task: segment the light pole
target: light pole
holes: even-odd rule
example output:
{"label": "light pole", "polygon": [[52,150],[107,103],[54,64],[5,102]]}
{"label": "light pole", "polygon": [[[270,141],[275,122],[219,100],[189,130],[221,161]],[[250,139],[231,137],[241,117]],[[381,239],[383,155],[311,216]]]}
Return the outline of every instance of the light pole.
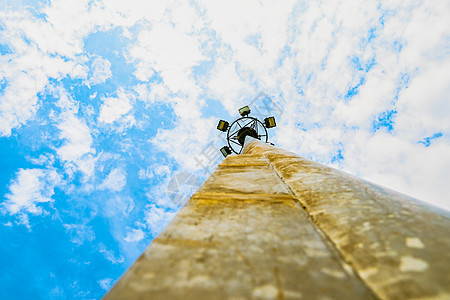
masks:
{"label": "light pole", "polygon": [[[275,119],[267,118],[263,123],[249,116],[250,109],[245,107],[239,110],[242,116],[231,124],[221,119],[217,129],[227,133],[228,145],[222,148],[224,154],[243,153],[227,157],[182,208],[172,221],[104,298],[108,300],[121,299],[258,299],[262,298],[279,299],[425,299],[450,299],[449,271],[450,267],[450,217],[448,213],[392,191],[268,144],[267,128],[275,127]],[[247,140],[243,143],[246,136],[257,137]]]}

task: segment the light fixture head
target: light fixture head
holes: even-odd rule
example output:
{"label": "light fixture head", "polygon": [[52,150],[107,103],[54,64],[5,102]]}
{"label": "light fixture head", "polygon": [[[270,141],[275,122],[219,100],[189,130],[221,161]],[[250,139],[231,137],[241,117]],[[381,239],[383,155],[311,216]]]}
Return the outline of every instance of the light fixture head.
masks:
{"label": "light fixture head", "polygon": [[226,132],[229,126],[229,123],[227,121],[221,120],[220,120],[218,124],[217,129],[220,131]]}
{"label": "light fixture head", "polygon": [[220,151],[222,153],[224,157],[226,157],[232,153],[230,148],[227,146],[225,146],[221,148]]}
{"label": "light fixture head", "polygon": [[272,115],[272,117],[269,117],[264,119],[264,123],[266,128],[271,128],[276,127],[276,124],[275,119]]}
{"label": "light fixture head", "polygon": [[245,106],[239,109],[239,114],[243,117],[244,117],[250,114],[251,111],[249,107],[247,106]]}

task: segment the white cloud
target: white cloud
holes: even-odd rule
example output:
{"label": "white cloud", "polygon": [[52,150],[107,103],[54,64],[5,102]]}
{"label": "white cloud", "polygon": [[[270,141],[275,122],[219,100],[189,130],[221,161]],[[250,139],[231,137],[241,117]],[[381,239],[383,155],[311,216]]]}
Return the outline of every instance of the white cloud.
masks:
{"label": "white cloud", "polygon": [[124,240],[130,243],[134,242],[138,242],[145,238],[145,235],[142,229],[138,229],[132,228],[131,231],[128,231]]}
{"label": "white cloud", "polygon": [[198,163],[195,157],[211,142],[211,138],[214,137],[216,120],[212,119],[201,119],[203,118],[191,119],[187,118],[185,119],[181,119],[174,129],[166,130],[159,130],[156,136],[151,141],[157,148],[165,152],[178,163],[183,166],[184,170],[193,171],[198,170]]}
{"label": "white cloud", "polygon": [[106,189],[111,191],[118,192],[122,190],[125,187],[126,183],[126,174],[124,170],[120,168],[117,168],[112,170],[104,180],[98,187],[99,190],[106,190]]}
{"label": "white cloud", "polygon": [[95,239],[95,234],[93,230],[92,231],[92,226],[88,226],[84,224],[63,224],[63,225],[67,232],[71,233],[71,241],[78,246],[82,245],[85,241],[91,241]]}
{"label": "white cloud", "polygon": [[151,30],[144,30],[139,34],[137,42],[130,50],[131,57],[137,61],[135,76],[142,81],[146,81],[153,75],[155,71],[160,73],[165,85],[175,92],[180,92],[192,94],[196,94],[196,86],[191,77],[192,67],[199,63],[203,58],[196,38],[184,32],[184,28],[180,27],[175,27],[169,24],[163,23],[153,25]]}
{"label": "white cloud", "polygon": [[134,90],[137,94],[137,99],[146,102],[147,104],[151,104],[157,102],[163,103],[171,101],[169,97],[170,93],[169,89],[163,84],[152,83],[150,84],[139,84],[134,87]]}
{"label": "white cloud", "polygon": [[130,101],[133,97],[130,93],[125,93],[122,89],[117,92],[117,97],[102,98],[103,102],[101,108],[99,117],[99,121],[105,123],[112,123],[116,121],[129,112],[132,108]]}
{"label": "white cloud", "polygon": [[450,123],[448,119],[450,115],[450,102],[448,98],[450,94],[450,81],[448,78],[448,71],[450,68],[450,58],[445,61],[431,63],[427,66],[414,78],[411,81],[408,88],[400,92],[397,106],[398,114],[396,121],[396,129],[399,134],[406,136],[411,139],[411,142],[415,142],[423,137],[430,136],[437,132],[443,132],[450,135]]}
{"label": "white cloud", "polygon": [[250,97],[255,93],[254,88],[252,88],[250,82],[240,76],[236,69],[236,64],[233,62],[226,62],[222,60],[217,60],[213,71],[207,86],[209,94],[214,98],[219,100],[224,106],[230,114],[234,113],[236,109],[248,103]]}
{"label": "white cloud", "polygon": [[171,220],[175,216],[175,212],[168,211],[166,208],[159,207],[154,204],[150,204],[146,207],[145,214],[145,221],[152,235],[152,236],[156,236]]}
{"label": "white cloud", "polygon": [[58,117],[58,122],[57,127],[60,131],[59,138],[64,141],[62,145],[56,149],[57,156],[65,163],[66,172],[71,175],[77,171],[81,171],[85,175],[89,177],[93,175],[95,170],[96,158],[94,157],[95,151],[92,146],[93,141],[90,129],[83,119],[76,117],[78,110],[78,106],[75,100],[70,97],[68,93],[61,88],[56,88],[55,93],[59,98],[57,105],[62,111]]}
{"label": "white cloud", "polygon": [[64,73],[68,73],[72,71],[74,67],[74,63],[66,62],[60,58],[55,58],[45,57],[34,48],[27,46],[23,46],[28,51],[21,55],[0,56],[0,72],[8,83],[7,87],[0,97],[0,134],[6,136],[10,135],[12,129],[21,125],[33,117],[37,110],[37,93],[41,91],[47,83],[47,78],[51,76],[58,78]]}
{"label": "white cloud", "polygon": [[98,281],[98,282],[101,288],[105,290],[109,290],[111,288],[113,280],[112,278],[105,278]]}
{"label": "white cloud", "polygon": [[[109,61],[98,57],[92,63],[92,74],[87,80],[88,70],[85,64],[87,59],[83,56],[83,39],[92,32],[106,30],[116,26],[133,26],[137,21],[145,16],[149,18],[157,18],[165,10],[164,5],[158,5],[159,9],[152,3],[152,9],[148,9],[150,3],[136,0],[131,2],[109,1],[102,3],[85,0],[78,1],[64,0],[52,1],[51,5],[42,5],[42,9],[38,12],[45,16],[45,20],[35,17],[25,10],[14,10],[6,6],[0,13],[2,28],[0,39],[10,48],[12,53],[0,56],[0,73],[3,79],[8,80],[8,86],[0,98],[0,135],[7,136],[11,135],[11,130],[25,123],[33,117],[38,109],[37,94],[44,89],[50,78],[60,79],[66,76],[74,78],[84,78],[86,84],[91,85],[103,82],[111,76]],[[68,22],[68,20],[78,20],[75,22]]]}
{"label": "white cloud", "polygon": [[111,65],[111,64],[108,60],[101,57],[95,56],[90,66],[90,72],[89,77],[85,82],[85,84],[89,87],[92,85],[103,83],[112,76],[111,69],[110,71]]}
{"label": "white cloud", "polygon": [[114,264],[123,263],[124,261],[124,257],[121,255],[120,254],[117,258],[115,255],[114,251],[112,250],[107,249],[106,246],[101,243],[98,245],[99,251],[106,259],[110,261]]}
{"label": "white cloud", "polygon": [[[205,18],[211,24],[211,28],[216,31],[223,43],[230,45],[234,56],[241,66],[245,69],[258,74],[258,80],[271,82],[270,71],[275,65],[281,50],[285,46],[288,36],[289,16],[292,12],[294,1],[266,1],[262,2],[256,1],[247,1],[243,3],[239,1],[215,2],[207,1],[199,1],[201,7],[206,10]],[[257,36],[259,41],[259,48],[248,43],[249,36]]]}
{"label": "white cloud", "polygon": [[9,188],[10,192],[6,196],[6,201],[2,203],[2,205],[10,215],[15,215],[19,214],[22,219],[21,223],[28,224],[28,214],[39,215],[45,213],[45,212],[39,204],[42,203],[53,202],[52,197],[54,193],[54,188],[61,182],[62,178],[55,170],[41,169],[19,169],[16,175],[16,179],[13,180]]}
{"label": "white cloud", "polygon": [[[130,197],[121,195],[116,195],[113,197],[108,197],[107,201],[104,204],[102,212],[104,216],[110,219],[113,219],[118,222],[118,221],[123,220],[124,217],[129,217],[135,206],[134,200]],[[117,236],[121,236],[123,231],[123,227],[120,222],[113,226],[118,226],[115,230],[117,232]]]}
{"label": "white cloud", "polygon": [[162,165],[156,164],[154,165],[153,165],[147,169],[143,169],[139,170],[138,175],[139,179],[143,180],[148,179],[152,179],[156,177],[160,178],[168,176],[171,172],[170,167],[166,165]]}
{"label": "white cloud", "polygon": [[62,160],[69,161],[76,161],[82,158],[83,155],[93,152],[93,150],[91,147],[92,143],[92,139],[89,128],[84,122],[77,118],[72,114],[67,114],[57,128],[61,131],[60,134],[60,138],[66,141],[63,146],[57,149],[57,153]]}
{"label": "white cloud", "polygon": [[34,164],[38,165],[47,166],[51,166],[53,165],[55,161],[55,156],[50,153],[44,153],[46,154],[42,154],[37,158],[28,158],[29,161]]}
{"label": "white cloud", "polygon": [[450,210],[450,203],[441,194],[450,193],[450,189],[447,184],[450,179],[450,175],[448,171],[450,167],[450,145],[442,141],[435,141],[428,148],[420,144],[412,144],[405,138],[393,136],[381,130],[372,136],[362,132],[357,135],[352,135],[354,142],[346,147],[345,154],[344,168],[349,171],[368,180],[391,188],[399,192],[414,196],[418,199]]}
{"label": "white cloud", "polygon": [[6,136],[11,135],[11,130],[23,124],[35,115],[37,108],[37,93],[43,90],[47,83],[49,77],[60,79],[68,74],[74,78],[83,76],[83,70],[79,62],[79,58],[64,59],[58,55],[53,55],[55,50],[46,48],[65,41],[57,38],[57,34],[52,26],[26,12],[16,12],[0,11],[0,18],[2,22],[2,31],[1,38],[11,50],[10,54],[0,56],[0,74],[9,83],[0,99],[0,134]]}

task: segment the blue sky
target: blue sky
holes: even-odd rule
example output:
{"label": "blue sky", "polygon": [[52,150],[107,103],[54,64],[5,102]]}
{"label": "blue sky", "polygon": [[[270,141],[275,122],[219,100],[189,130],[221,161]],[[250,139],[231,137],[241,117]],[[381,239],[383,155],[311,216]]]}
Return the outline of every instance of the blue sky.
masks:
{"label": "blue sky", "polygon": [[218,150],[223,144],[223,136],[215,129],[218,119],[232,120],[237,117],[237,108],[249,104],[260,118],[274,114],[278,125],[271,133],[271,140],[281,147],[448,210],[450,189],[450,76],[450,3],[443,1],[320,1],[245,1],[124,1],[15,1],[3,0],[0,4],[0,156],[0,226],[2,270],[0,277],[0,299],[56,298],[98,299],[105,293],[179,210],[178,195],[189,196],[222,159]]}

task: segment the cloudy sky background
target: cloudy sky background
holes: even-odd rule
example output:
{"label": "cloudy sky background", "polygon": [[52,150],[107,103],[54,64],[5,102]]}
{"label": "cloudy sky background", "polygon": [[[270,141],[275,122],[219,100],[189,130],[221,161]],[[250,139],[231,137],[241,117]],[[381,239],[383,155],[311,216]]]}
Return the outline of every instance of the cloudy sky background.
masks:
{"label": "cloudy sky background", "polygon": [[[34,1],[0,0],[0,217],[1,259],[0,298],[100,298],[180,209],[166,191],[173,176],[182,182],[191,173],[191,184],[201,183],[222,158],[216,155],[223,142],[215,127],[219,118],[234,120],[239,107],[252,103],[255,107],[269,104],[279,126],[271,132],[271,140],[278,146],[445,209],[450,210],[450,2],[445,0],[415,1],[221,1],[76,0]],[[180,192],[191,193],[191,189],[184,187]],[[260,108],[261,117],[270,114]]]}

